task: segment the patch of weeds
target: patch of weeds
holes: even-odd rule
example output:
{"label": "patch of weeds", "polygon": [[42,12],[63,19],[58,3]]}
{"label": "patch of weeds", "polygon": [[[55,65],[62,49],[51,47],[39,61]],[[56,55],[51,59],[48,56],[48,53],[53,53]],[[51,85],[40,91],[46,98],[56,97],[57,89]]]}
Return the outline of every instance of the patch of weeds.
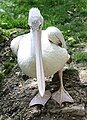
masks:
{"label": "patch of weeds", "polygon": [[3,72],[1,70],[0,72],[0,83],[5,77],[5,76]]}
{"label": "patch of weeds", "polygon": [[14,38],[21,35],[29,33],[29,29],[25,29],[16,28],[12,29],[9,30],[12,35],[13,39]]}
{"label": "patch of weeds", "polygon": [[77,42],[73,37],[69,37],[67,41],[66,40],[67,45],[71,46],[69,47],[74,47],[74,46]]}
{"label": "patch of weeds", "polygon": [[12,69],[16,64],[16,61],[13,61],[7,60],[4,65],[4,74],[6,75],[10,73]]}
{"label": "patch of weeds", "polygon": [[0,116],[0,120],[3,120],[3,116],[1,114]]}
{"label": "patch of weeds", "polygon": [[80,43],[82,42],[75,44],[74,47],[77,48],[79,47],[81,49],[82,47],[82,49],[87,45],[84,43]]}
{"label": "patch of weeds", "polygon": [[87,53],[85,52],[79,52],[75,54],[74,53],[73,60],[76,62],[85,62],[83,61],[87,62]]}
{"label": "patch of weeds", "polygon": [[9,36],[10,34],[8,30],[2,29],[0,26],[0,44],[5,41],[9,39]]}
{"label": "patch of weeds", "polygon": [[[87,30],[85,29],[84,28],[85,31],[80,32],[78,37],[80,38],[81,42],[87,42]],[[85,27],[86,27],[86,26],[85,25]]]}
{"label": "patch of weeds", "polygon": [[71,56],[73,54],[73,50],[70,48],[68,48],[68,52]]}

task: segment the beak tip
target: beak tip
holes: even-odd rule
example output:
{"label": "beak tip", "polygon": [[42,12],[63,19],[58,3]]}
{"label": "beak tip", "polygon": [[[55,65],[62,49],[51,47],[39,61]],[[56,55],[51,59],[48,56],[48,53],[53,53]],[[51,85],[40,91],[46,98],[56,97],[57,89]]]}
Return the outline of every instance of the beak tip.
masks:
{"label": "beak tip", "polygon": [[40,90],[42,91],[39,90],[41,97],[43,97],[45,93],[45,90]]}

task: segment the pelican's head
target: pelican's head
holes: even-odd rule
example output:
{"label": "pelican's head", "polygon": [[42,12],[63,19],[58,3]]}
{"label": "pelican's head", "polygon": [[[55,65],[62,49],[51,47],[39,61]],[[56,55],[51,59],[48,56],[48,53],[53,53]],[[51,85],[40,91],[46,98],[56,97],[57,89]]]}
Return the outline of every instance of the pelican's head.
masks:
{"label": "pelican's head", "polygon": [[31,8],[29,12],[28,24],[33,31],[41,29],[43,24],[43,18],[38,8]]}

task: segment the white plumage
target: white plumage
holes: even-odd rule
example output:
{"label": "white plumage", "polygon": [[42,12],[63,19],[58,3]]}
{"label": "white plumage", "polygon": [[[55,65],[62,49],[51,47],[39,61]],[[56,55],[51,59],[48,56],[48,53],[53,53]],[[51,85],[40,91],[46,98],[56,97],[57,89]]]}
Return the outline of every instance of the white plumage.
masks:
{"label": "white plumage", "polygon": [[[43,23],[43,18],[40,13],[40,11],[36,8],[32,8],[29,13],[28,24],[29,25],[31,29],[30,28],[30,33],[19,36],[13,39],[11,43],[11,48],[13,52],[17,55],[17,60],[20,67],[25,74],[32,77],[36,77],[38,81],[38,86],[40,94],[40,95],[45,98],[43,100],[39,95],[39,98],[37,97],[32,101],[30,106],[34,104],[38,104],[39,103],[44,105],[50,96],[50,94],[47,99],[43,96],[45,96],[45,77],[50,76],[57,72],[58,71],[60,71],[60,78],[62,82],[62,72],[61,71],[66,63],[69,59],[70,57],[66,49],[66,44],[63,36],[61,32],[58,28],[51,26],[53,27],[49,27],[45,30],[41,30]],[[61,104],[63,102],[55,100]],[[39,100],[37,99],[40,99],[40,101],[38,102],[35,102]],[[63,85],[61,81],[61,86],[63,86]],[[61,46],[59,45],[60,43],[61,45]],[[55,99],[54,96],[53,98]],[[43,101],[42,103],[40,102]]]}
{"label": "white plumage", "polygon": [[[65,48],[61,48],[60,46],[54,44],[49,41],[48,37],[50,38],[51,33],[47,33],[47,31],[45,30],[43,31],[42,32],[41,42],[42,44],[42,52],[43,60],[44,72],[46,77],[49,76],[53,75],[55,73],[64,67],[65,63],[67,62],[69,58],[67,50]],[[13,39],[13,41],[11,43],[11,47],[14,53],[16,53],[17,57],[17,60],[20,67],[25,74],[32,77],[36,77],[36,70],[35,63],[36,65],[35,54],[35,47],[34,43],[32,46],[33,39],[32,41],[31,34],[32,33],[30,33],[20,36],[16,37],[18,38]],[[60,33],[61,32],[57,33],[60,34]],[[49,31],[51,28],[50,26],[50,28]],[[54,34],[55,36],[55,31]],[[53,40],[52,38],[51,40]]]}

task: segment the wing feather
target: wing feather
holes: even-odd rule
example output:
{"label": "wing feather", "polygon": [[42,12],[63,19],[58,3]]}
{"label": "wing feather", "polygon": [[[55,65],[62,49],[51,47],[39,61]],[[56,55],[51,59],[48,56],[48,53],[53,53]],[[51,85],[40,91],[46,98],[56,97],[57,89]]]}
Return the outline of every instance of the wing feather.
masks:
{"label": "wing feather", "polygon": [[66,46],[66,42],[65,41],[62,33],[57,27],[51,26],[52,27],[48,27],[46,30],[46,33],[47,31],[49,41],[53,42],[53,43],[65,48],[68,48]]}
{"label": "wing feather", "polygon": [[[48,37],[49,41],[64,48],[67,49],[66,43],[64,37],[62,33],[57,27],[51,26],[52,27],[48,27],[46,30]],[[71,61],[71,57],[68,53],[68,61],[70,61],[71,63],[72,59]]]}

